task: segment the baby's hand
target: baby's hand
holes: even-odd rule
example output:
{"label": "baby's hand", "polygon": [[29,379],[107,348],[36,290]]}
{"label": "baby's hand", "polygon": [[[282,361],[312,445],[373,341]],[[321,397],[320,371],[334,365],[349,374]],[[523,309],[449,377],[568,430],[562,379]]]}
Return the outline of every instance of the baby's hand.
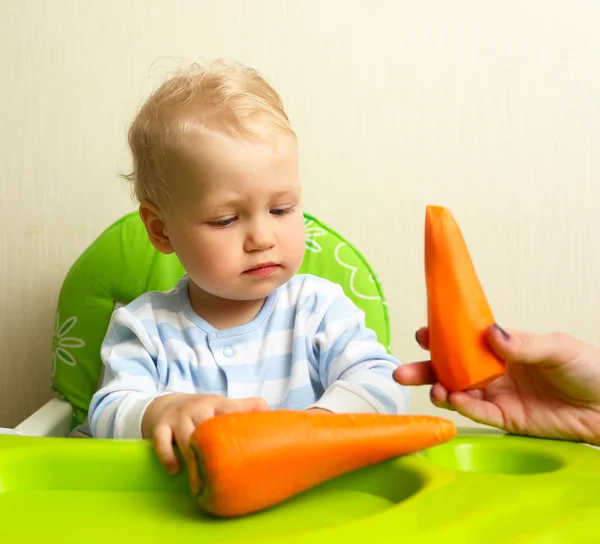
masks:
{"label": "baby's hand", "polygon": [[159,459],[169,473],[173,475],[179,473],[180,465],[173,446],[174,439],[184,459],[187,458],[189,441],[197,426],[203,421],[216,415],[237,412],[266,411],[270,409],[264,399],[260,398],[230,399],[216,395],[208,394],[178,394],[174,393],[156,398],[148,407],[144,414],[142,424],[142,433],[145,438],[152,437],[153,444]]}
{"label": "baby's hand", "polygon": [[330,411],[322,408],[313,407],[306,410],[307,412],[314,413],[318,413],[330,414],[334,413]]}

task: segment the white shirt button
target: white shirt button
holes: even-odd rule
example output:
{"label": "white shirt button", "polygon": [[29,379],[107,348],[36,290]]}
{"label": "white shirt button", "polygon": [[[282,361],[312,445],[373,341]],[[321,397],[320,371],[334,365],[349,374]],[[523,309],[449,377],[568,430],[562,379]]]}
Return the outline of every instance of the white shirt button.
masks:
{"label": "white shirt button", "polygon": [[231,346],[226,346],[223,350],[223,352],[224,356],[230,358],[234,356],[236,352],[235,348],[234,348]]}

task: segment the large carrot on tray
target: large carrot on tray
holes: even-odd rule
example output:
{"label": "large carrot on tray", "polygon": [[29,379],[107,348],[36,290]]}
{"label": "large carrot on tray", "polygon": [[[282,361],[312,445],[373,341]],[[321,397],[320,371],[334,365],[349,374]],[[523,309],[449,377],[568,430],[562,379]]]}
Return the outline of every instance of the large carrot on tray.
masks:
{"label": "large carrot on tray", "polygon": [[461,231],[451,212],[443,207],[429,205],[426,209],[425,236],[425,262],[429,339],[432,366],[438,380],[451,392],[480,388],[484,387],[505,372],[505,364],[492,351],[485,338],[485,331],[495,320],[476,272]]}
{"label": "large carrot on tray", "polygon": [[205,421],[198,426],[191,439],[188,472],[191,489],[200,508],[204,511],[219,517],[235,517],[262,510],[277,504],[331,478],[398,456],[418,451],[449,440],[456,435],[455,425],[450,421],[433,416],[366,414],[332,414],[287,410],[225,414]]}

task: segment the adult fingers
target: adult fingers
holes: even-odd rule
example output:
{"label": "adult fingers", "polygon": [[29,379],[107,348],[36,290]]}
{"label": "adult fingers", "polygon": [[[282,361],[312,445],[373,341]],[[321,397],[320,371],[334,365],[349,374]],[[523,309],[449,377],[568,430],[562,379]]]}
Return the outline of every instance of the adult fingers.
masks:
{"label": "adult fingers", "polygon": [[567,334],[562,333],[542,334],[536,334],[512,330],[507,331],[495,324],[487,329],[487,339],[493,351],[505,361],[526,364],[544,364],[544,366],[555,366],[567,363],[576,358],[587,348],[585,344]]}
{"label": "adult fingers", "polygon": [[433,404],[437,407],[449,410],[454,410],[454,408],[449,401],[448,397],[448,393],[444,386],[440,383],[435,383],[432,387],[430,391],[430,399]]}
{"label": "adult fingers", "polygon": [[464,392],[458,392],[449,394],[449,401],[458,413],[476,422],[498,428],[504,428],[504,419],[503,414],[499,407],[490,402]]}
{"label": "adult fingers", "polygon": [[427,327],[422,327],[417,330],[415,336],[416,340],[420,347],[425,350],[429,350],[429,332]]}
{"label": "adult fingers", "polygon": [[436,382],[436,380],[430,361],[422,361],[424,362],[419,362],[402,365],[395,369],[393,375],[394,380],[403,385],[415,386],[416,385],[432,384]]}

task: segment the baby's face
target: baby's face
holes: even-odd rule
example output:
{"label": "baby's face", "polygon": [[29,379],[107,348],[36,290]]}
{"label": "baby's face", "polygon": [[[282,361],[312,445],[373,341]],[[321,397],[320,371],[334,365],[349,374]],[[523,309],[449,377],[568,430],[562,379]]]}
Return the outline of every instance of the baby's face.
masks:
{"label": "baby's face", "polygon": [[299,178],[297,146],[294,137],[280,135],[268,142],[261,142],[235,139],[221,133],[199,133],[185,136],[181,144],[174,173],[173,202],[165,212],[166,233],[189,277],[196,287],[208,294],[230,300],[253,300],[267,296],[293,276],[301,265],[305,249],[304,228]]}

